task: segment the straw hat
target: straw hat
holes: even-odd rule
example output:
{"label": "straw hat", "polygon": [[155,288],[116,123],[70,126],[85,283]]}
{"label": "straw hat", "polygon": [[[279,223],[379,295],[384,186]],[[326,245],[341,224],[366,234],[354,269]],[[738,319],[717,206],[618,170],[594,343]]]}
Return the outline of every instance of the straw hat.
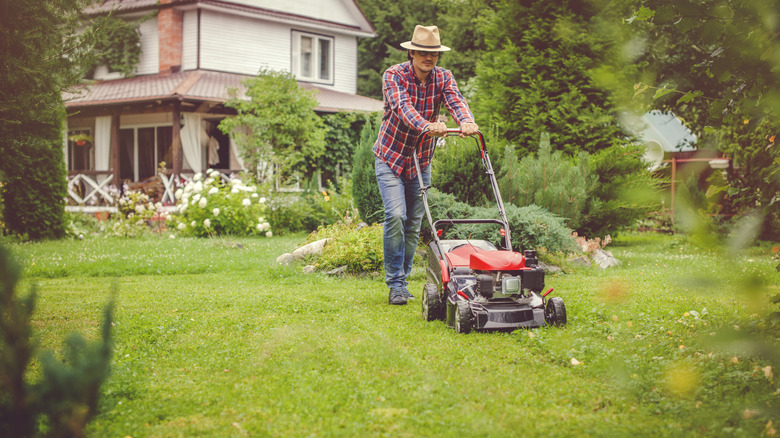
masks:
{"label": "straw hat", "polygon": [[428,26],[416,25],[412,39],[412,40],[400,44],[400,46],[406,49],[414,50],[433,51],[442,52],[451,50],[449,47],[441,45],[438,26]]}

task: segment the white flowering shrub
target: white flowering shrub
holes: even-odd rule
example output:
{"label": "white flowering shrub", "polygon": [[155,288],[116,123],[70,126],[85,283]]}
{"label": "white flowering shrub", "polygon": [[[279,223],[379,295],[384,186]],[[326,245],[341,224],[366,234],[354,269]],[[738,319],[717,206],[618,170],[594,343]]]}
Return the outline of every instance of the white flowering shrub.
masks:
{"label": "white flowering shrub", "polygon": [[148,231],[157,232],[161,232],[164,228],[165,223],[171,219],[171,215],[165,212],[161,203],[153,203],[147,194],[139,191],[125,190],[124,194],[117,200],[117,214],[113,215],[110,227],[110,232],[115,235],[126,237],[136,237],[141,235]]}
{"label": "white flowering shrub", "polygon": [[236,235],[240,236],[259,235],[269,237],[273,235],[266,217],[268,209],[265,198],[258,195],[256,186],[244,184],[240,179],[232,179],[228,184],[223,181],[216,170],[210,169],[205,177],[200,173],[196,174],[193,179],[175,193],[178,205],[169,224],[183,235],[196,236],[219,235]]}

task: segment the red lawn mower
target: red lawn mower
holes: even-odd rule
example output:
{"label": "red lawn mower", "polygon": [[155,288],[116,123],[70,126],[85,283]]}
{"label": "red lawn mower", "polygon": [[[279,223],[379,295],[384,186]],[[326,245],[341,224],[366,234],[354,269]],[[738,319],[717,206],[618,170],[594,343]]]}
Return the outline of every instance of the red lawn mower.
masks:
{"label": "red lawn mower", "polygon": [[[431,228],[433,239],[427,247],[427,280],[422,293],[422,317],[428,321],[442,319],[459,333],[468,333],[472,330],[503,330],[510,331],[514,329],[564,325],[567,319],[563,300],[559,297],[546,298],[554,289],[544,291],[544,270],[538,266],[536,250],[524,250],[522,254],[512,250],[510,229],[494,172],[487,151],[482,133],[478,132],[473,138],[480,153],[484,171],[488,175],[497,204],[500,219],[440,219],[434,222],[431,217],[427,192],[430,187],[423,184],[418,157],[414,153],[414,163],[416,168],[427,218]],[[441,239],[443,232],[442,226],[457,226],[463,224],[494,224],[500,227],[503,244],[500,249],[487,240],[459,239]],[[420,137],[417,150],[429,132],[425,131]],[[449,129],[448,133],[459,134],[459,129]]]}

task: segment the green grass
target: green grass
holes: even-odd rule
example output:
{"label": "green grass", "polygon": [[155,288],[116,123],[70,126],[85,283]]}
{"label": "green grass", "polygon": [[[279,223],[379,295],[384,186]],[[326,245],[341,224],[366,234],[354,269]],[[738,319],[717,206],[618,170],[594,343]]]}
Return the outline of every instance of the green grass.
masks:
{"label": "green grass", "polygon": [[[97,338],[102,308],[115,286],[118,290],[114,329],[115,352],[112,373],[104,388],[100,412],[88,429],[88,436],[504,436],[762,436],[769,420],[778,423],[778,387],[763,369],[776,363],[761,352],[776,353],[775,330],[765,319],[774,308],[767,297],[779,293],[780,276],[768,245],[751,248],[749,253],[735,258],[693,248],[677,237],[644,234],[624,236],[609,247],[624,264],[607,271],[583,268],[546,280],[565,301],[570,323],[564,328],[459,335],[440,322],[423,322],[418,299],[408,306],[389,306],[382,280],[302,275],[299,267],[275,266],[274,259],[304,241],[304,235],[267,239],[103,239],[11,245],[27,269],[22,291],[35,282],[40,293],[34,324],[42,347],[60,349],[63,337],[73,329]],[[421,291],[424,277],[414,276],[413,291]]]}

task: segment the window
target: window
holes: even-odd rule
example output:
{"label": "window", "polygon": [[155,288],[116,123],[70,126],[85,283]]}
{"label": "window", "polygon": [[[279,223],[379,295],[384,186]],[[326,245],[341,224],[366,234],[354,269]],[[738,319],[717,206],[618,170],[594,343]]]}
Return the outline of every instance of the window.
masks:
{"label": "window", "polygon": [[333,61],[334,39],[331,37],[294,31],[292,32],[293,39],[292,70],[297,79],[305,81],[333,84]]}
{"label": "window", "polygon": [[124,128],[120,130],[120,180],[141,181],[154,176],[158,173],[160,163],[165,162],[168,169],[172,167],[171,151],[170,147],[172,142],[172,126],[158,126],[154,127],[146,127]]}
{"label": "window", "polygon": [[94,169],[94,154],[93,139],[90,130],[72,130],[68,132],[68,171],[77,171],[90,170]]}

